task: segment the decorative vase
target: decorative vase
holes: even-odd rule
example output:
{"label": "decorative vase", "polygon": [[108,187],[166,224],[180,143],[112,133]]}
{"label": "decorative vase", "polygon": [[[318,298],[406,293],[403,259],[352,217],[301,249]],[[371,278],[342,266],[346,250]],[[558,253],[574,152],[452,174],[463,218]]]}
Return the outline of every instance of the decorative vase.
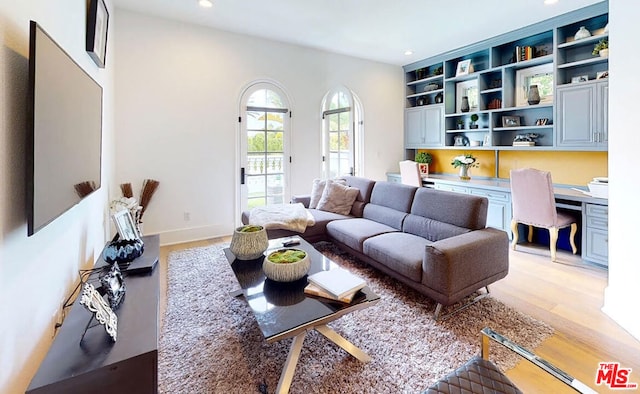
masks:
{"label": "decorative vase", "polygon": [[442,103],[443,101],[443,97],[442,93],[437,93],[434,99],[435,103]]}
{"label": "decorative vase", "polygon": [[246,231],[248,226],[242,226],[235,229],[230,246],[230,250],[238,260],[253,260],[260,257],[268,247],[268,240],[266,230],[261,226],[252,226],[258,229],[255,231]]}
{"label": "decorative vase", "polygon": [[534,105],[539,103],[540,101],[540,96],[539,92],[538,87],[537,85],[531,85],[528,92],[528,104],[530,105]]}
{"label": "decorative vase", "polygon": [[102,255],[104,261],[111,265],[117,262],[120,268],[125,268],[132,261],[143,254],[144,250],[144,243],[139,239],[135,239],[131,240],[121,240],[111,241],[104,249]]}
{"label": "decorative vase", "polygon": [[[271,253],[264,259],[262,267],[266,277],[274,281],[281,282],[292,282],[302,278],[308,273],[311,265],[311,261],[308,254],[300,249],[281,249]],[[274,255],[292,251],[296,253],[303,253],[304,257],[298,261],[292,262],[274,262],[275,260]]]}
{"label": "decorative vase", "polygon": [[607,58],[609,54],[609,49],[607,48],[603,49],[602,48],[599,52],[599,56],[605,58]]}
{"label": "decorative vase", "polygon": [[469,167],[465,165],[460,165],[459,168],[459,178],[463,180],[468,180],[470,179],[469,172]]}
{"label": "decorative vase", "polygon": [[588,30],[583,26],[581,26],[574,36],[574,40],[578,40],[586,38],[591,36],[591,34],[589,30]]}
{"label": "decorative vase", "polygon": [[469,112],[470,108],[468,98],[468,96],[463,96],[461,102],[461,112]]}
{"label": "decorative vase", "polygon": [[419,170],[422,176],[428,176],[429,172],[429,164],[427,163],[419,163]]}

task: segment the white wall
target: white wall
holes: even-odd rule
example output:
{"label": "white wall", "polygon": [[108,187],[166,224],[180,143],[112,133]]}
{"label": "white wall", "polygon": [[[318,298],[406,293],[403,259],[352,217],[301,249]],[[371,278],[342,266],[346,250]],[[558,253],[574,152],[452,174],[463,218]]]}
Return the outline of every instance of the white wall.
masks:
{"label": "white wall", "polygon": [[[0,1],[0,131],[0,236],[0,393],[23,393],[43,358],[52,340],[55,322],[59,319],[62,303],[78,281],[78,269],[91,267],[105,243],[107,189],[113,169],[112,150],[112,71],[98,69],[84,49],[86,8],[84,1],[70,0]],[[104,89],[103,154],[103,188],[31,237],[27,237],[25,179],[26,164],[25,143],[27,128],[26,110],[28,78],[29,20],[36,20]]]}
{"label": "white wall", "polygon": [[[161,243],[168,243],[231,234],[238,216],[233,208],[236,201],[235,181],[239,173],[235,148],[238,129],[238,102],[244,87],[254,80],[265,79],[276,81],[285,89],[292,101],[292,193],[309,193],[312,179],[321,175],[321,100],[328,90],[343,85],[355,92],[363,102],[365,129],[365,176],[384,180],[386,171],[397,171],[398,161],[402,158],[403,90],[403,72],[401,67],[378,63],[147,16],[118,9],[115,40],[118,61],[116,67],[116,155],[118,159],[116,178],[117,183],[132,182],[136,198],[144,178],[158,179],[161,183],[144,217],[144,233],[161,233]],[[184,221],[183,212],[190,212],[191,221]]]}
{"label": "white wall", "polygon": [[638,318],[637,306],[640,302],[638,287],[640,283],[640,256],[637,248],[640,219],[640,210],[637,205],[640,194],[640,177],[636,157],[640,148],[637,113],[638,95],[638,67],[640,56],[636,51],[629,49],[637,47],[637,38],[640,34],[640,26],[637,21],[637,7],[634,3],[623,0],[611,0],[609,20],[611,41],[609,64],[612,78],[610,82],[609,111],[609,176],[612,180],[610,187],[609,210],[609,284],[605,293],[605,304],[603,310],[636,338],[640,339],[640,322]]}

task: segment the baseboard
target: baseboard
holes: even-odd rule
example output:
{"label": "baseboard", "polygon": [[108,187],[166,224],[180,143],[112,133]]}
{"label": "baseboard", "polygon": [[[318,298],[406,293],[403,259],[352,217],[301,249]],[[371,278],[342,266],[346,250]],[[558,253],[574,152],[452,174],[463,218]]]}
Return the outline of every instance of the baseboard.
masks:
{"label": "baseboard", "polygon": [[206,226],[181,229],[157,233],[160,235],[160,245],[163,246],[203,240],[220,237],[231,236],[229,230],[229,226],[219,225],[215,225],[211,226]]}

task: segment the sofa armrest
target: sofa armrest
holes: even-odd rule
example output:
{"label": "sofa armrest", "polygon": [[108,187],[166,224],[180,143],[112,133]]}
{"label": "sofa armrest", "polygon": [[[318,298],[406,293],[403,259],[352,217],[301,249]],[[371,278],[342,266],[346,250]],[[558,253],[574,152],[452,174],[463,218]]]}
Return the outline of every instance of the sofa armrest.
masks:
{"label": "sofa armrest", "polygon": [[422,267],[424,272],[422,281],[424,285],[442,294],[450,295],[454,303],[459,294],[463,296],[469,294],[469,290],[474,291],[494,281],[503,277],[508,273],[509,257],[509,240],[506,232],[491,228],[484,228],[441,240],[426,246]]}
{"label": "sofa armrest", "polygon": [[310,201],[311,197],[312,196],[307,194],[305,195],[296,195],[292,196],[291,201],[292,204],[298,203],[302,203],[303,204],[305,208],[309,208]]}

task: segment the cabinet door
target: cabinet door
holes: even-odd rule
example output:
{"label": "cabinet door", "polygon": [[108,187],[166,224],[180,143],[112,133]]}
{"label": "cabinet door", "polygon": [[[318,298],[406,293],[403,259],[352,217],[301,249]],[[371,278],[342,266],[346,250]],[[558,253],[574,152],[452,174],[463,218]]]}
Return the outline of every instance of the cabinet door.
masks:
{"label": "cabinet door", "polygon": [[411,108],[405,110],[405,147],[410,148],[421,148],[425,143],[425,114],[423,108]]}
{"label": "cabinet door", "polygon": [[557,88],[556,110],[557,130],[557,146],[562,147],[583,147],[594,146],[596,143],[594,138],[595,126],[595,115],[594,111],[596,98],[595,91],[595,85],[588,85],[584,86],[575,86],[561,87]]}
{"label": "cabinet door", "polygon": [[441,146],[443,143],[443,106],[439,105],[435,106],[428,106],[424,108],[425,116],[425,143],[429,146]]}
{"label": "cabinet door", "polygon": [[608,81],[603,83],[599,83],[597,87],[597,108],[596,112],[597,118],[597,128],[599,145],[607,147],[608,143],[608,110],[609,94]]}
{"label": "cabinet door", "polygon": [[601,229],[587,227],[586,232],[586,245],[584,246],[583,259],[605,265],[608,265],[608,231]]}

